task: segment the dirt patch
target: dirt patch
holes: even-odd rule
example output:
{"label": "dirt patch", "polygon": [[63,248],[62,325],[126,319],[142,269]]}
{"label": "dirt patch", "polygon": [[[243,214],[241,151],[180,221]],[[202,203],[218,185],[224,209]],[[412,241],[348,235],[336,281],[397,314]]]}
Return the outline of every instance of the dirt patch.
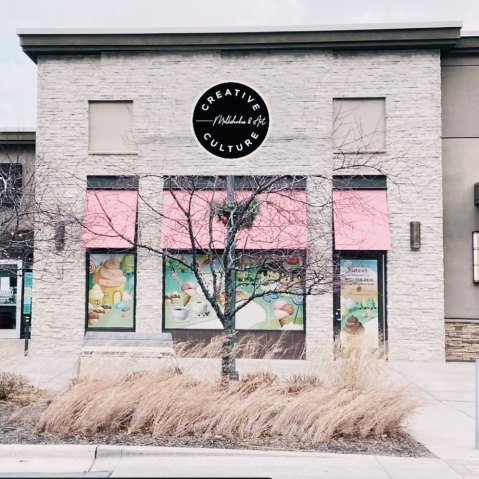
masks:
{"label": "dirt patch", "polygon": [[10,418],[17,407],[4,403],[0,403],[0,444],[82,444],[136,446],[188,447],[228,449],[248,449],[319,452],[355,454],[382,455],[404,457],[433,457],[430,451],[423,445],[407,434],[396,437],[384,437],[377,439],[354,440],[338,438],[321,444],[313,445],[275,439],[256,441],[242,441],[219,437],[183,437],[179,438],[165,437],[155,437],[139,434],[115,434],[109,435],[97,434],[89,436],[78,435],[65,437],[49,434],[39,434],[35,431],[35,427],[27,422],[12,422]]}

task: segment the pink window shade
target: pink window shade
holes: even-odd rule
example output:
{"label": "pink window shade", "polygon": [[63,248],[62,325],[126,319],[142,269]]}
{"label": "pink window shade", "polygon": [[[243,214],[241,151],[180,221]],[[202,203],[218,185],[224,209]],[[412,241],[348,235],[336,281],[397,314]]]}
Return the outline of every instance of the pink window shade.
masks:
{"label": "pink window shade", "polygon": [[335,250],[391,250],[389,230],[387,200],[387,190],[333,190],[333,210],[335,245]]}
{"label": "pink window shade", "polygon": [[138,192],[134,190],[88,190],[87,195],[82,238],[83,246],[87,248],[128,248],[133,246],[135,240],[137,201]]}
{"label": "pink window shade", "polygon": [[[212,202],[220,202],[225,200],[227,194],[223,191],[206,190],[191,192],[175,191],[164,191],[163,200],[163,212],[161,240],[161,248],[166,249],[190,249],[194,247],[198,249],[220,249],[224,248],[225,225],[215,217],[210,214]],[[236,238],[236,247],[243,249],[305,249],[307,244],[306,196],[304,191],[287,191],[266,193],[258,196],[259,212],[254,221],[252,227],[241,229]],[[245,201],[251,194],[245,190],[236,192],[237,201]]]}

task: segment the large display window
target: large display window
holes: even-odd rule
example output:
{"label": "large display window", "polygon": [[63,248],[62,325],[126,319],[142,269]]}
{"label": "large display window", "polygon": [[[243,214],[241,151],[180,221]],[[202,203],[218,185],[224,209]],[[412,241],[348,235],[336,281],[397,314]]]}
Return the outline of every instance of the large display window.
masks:
{"label": "large display window", "polygon": [[87,329],[102,330],[134,330],[135,324],[135,300],[136,278],[136,256],[134,251],[91,251],[86,254],[88,267],[87,280]]}
{"label": "large display window", "polygon": [[[235,320],[236,329],[241,330],[273,331],[290,330],[304,331],[305,318],[303,272],[304,259],[302,255],[265,254],[262,256],[257,254],[250,258],[246,256],[238,265],[236,276],[236,305],[246,304],[237,312]],[[192,265],[193,258],[191,254],[185,253],[172,258],[166,258],[164,266],[164,329],[189,329],[220,330],[224,328],[211,305],[207,300],[192,270],[188,265]],[[197,255],[196,261],[202,279],[209,292],[213,292],[213,271],[220,279],[216,283],[221,284],[222,266],[217,256]],[[222,309],[225,301],[224,293],[220,290],[216,297],[216,301]]]}

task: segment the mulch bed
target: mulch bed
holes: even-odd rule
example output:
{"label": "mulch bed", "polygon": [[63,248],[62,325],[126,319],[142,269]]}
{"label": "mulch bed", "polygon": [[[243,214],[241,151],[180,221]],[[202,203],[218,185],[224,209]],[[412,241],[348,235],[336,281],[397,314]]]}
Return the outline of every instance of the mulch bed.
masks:
{"label": "mulch bed", "polygon": [[236,440],[220,437],[183,437],[179,438],[165,437],[153,437],[145,435],[116,434],[112,435],[98,434],[86,436],[59,436],[48,434],[38,434],[31,424],[12,423],[9,419],[16,406],[0,402],[0,444],[80,444],[142,446],[187,447],[229,449],[245,449],[322,452],[332,453],[380,455],[404,457],[433,457],[430,451],[423,445],[407,434],[397,437],[383,437],[379,439],[357,440],[339,438],[320,445],[313,445],[276,439],[253,441]]}

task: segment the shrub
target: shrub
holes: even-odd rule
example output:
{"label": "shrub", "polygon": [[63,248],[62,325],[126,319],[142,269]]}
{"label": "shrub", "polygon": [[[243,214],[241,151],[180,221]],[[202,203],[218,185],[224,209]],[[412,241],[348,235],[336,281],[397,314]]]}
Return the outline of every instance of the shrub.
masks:
{"label": "shrub", "polygon": [[27,379],[23,376],[15,373],[5,372],[0,372],[0,400],[5,401],[11,399],[15,396],[21,395],[24,392],[28,385]]}
{"label": "shrub", "polygon": [[375,352],[356,342],[345,345],[341,355],[321,377],[313,374],[293,377],[283,381],[273,374],[266,372],[244,375],[239,381],[226,384],[221,381],[196,379],[177,368],[158,372],[132,375],[115,378],[78,381],[56,397],[41,416],[37,426],[39,431],[60,434],[79,434],[127,432],[148,434],[154,436],[216,436],[254,440],[272,437],[314,444],[338,437],[363,438],[402,434],[401,425],[417,406],[417,401],[406,387],[391,383],[385,371],[385,363]]}

